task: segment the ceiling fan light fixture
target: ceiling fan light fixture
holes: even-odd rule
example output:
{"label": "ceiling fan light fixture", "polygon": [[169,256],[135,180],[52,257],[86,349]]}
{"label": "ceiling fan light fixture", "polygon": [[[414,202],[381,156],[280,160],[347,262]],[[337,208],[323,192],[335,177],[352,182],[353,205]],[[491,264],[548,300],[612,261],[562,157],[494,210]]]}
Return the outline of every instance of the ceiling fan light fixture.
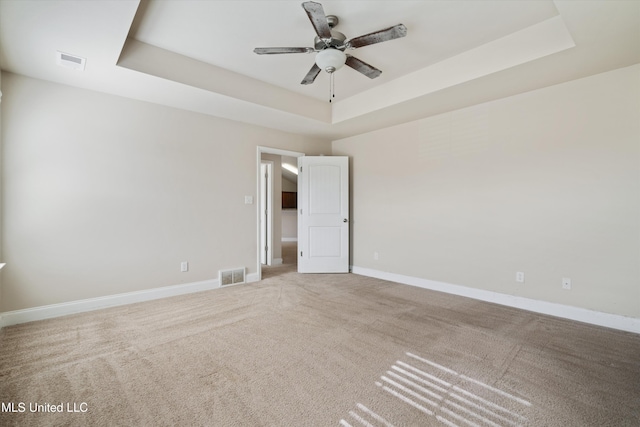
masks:
{"label": "ceiling fan light fixture", "polygon": [[317,53],[315,61],[319,68],[328,72],[328,73],[332,73],[344,66],[347,58],[344,52],[334,48],[327,48]]}

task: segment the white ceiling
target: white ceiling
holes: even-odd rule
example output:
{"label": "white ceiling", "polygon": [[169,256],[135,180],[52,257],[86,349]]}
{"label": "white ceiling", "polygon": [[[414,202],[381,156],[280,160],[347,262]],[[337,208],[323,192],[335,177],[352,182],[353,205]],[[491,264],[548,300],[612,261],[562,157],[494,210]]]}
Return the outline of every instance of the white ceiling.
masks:
{"label": "white ceiling", "polygon": [[[298,133],[335,139],[633,64],[640,62],[640,1],[526,1],[522,0],[400,1],[321,1],[327,14],[338,15],[340,22],[336,29],[350,38],[401,23],[409,29],[407,37],[357,49],[350,53],[384,71],[381,76],[373,81],[347,67],[335,73],[336,102],[328,104],[329,80],[324,71],[311,86],[299,85],[314,61],[314,54],[255,55],[252,48],[276,46],[311,47],[315,33],[299,1],[140,1],[135,0],[87,1],[0,0],[0,68],[14,73]],[[87,58],[84,73],[55,65],[56,50]]]}
{"label": "white ceiling", "polygon": [[[258,56],[252,52],[255,47],[283,46],[313,47],[314,30],[299,1],[238,1],[230,2],[208,1],[156,1],[149,4],[131,35],[135,39],[324,101],[328,99],[328,74],[322,73],[314,85],[301,85],[300,82],[314,62],[314,54],[298,54]],[[397,1],[322,1],[325,13],[336,15],[341,20],[335,29],[351,38],[402,23],[409,28],[409,37],[358,49],[349,53],[384,71],[376,80],[371,80],[348,68],[336,75],[337,96],[342,99],[428,66],[434,63],[557,15],[552,1],[518,2],[492,1],[466,2],[461,10],[460,2]]]}

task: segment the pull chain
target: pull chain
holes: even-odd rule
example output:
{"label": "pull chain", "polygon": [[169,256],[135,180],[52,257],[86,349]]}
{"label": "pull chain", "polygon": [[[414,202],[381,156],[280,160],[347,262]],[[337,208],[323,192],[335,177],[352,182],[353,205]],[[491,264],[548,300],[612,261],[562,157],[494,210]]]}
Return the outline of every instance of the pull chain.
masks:
{"label": "pull chain", "polygon": [[333,95],[334,95],[333,90],[334,74],[332,73],[330,73],[330,77],[329,92],[329,101],[331,104]]}
{"label": "pull chain", "polygon": [[332,99],[335,98],[335,87],[334,72],[330,73],[329,98],[329,102],[332,103]]}
{"label": "pull chain", "polygon": [[332,73],[332,84],[331,82],[332,90],[332,98],[335,98],[335,78]]}

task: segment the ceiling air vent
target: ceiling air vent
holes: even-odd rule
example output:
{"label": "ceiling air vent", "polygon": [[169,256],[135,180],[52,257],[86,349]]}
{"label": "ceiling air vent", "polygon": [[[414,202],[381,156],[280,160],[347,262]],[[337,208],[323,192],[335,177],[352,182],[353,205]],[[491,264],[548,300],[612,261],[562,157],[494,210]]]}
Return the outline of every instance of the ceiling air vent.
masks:
{"label": "ceiling air vent", "polygon": [[57,51],[57,64],[64,67],[70,68],[75,70],[84,71],[85,69],[86,58],[81,57]]}

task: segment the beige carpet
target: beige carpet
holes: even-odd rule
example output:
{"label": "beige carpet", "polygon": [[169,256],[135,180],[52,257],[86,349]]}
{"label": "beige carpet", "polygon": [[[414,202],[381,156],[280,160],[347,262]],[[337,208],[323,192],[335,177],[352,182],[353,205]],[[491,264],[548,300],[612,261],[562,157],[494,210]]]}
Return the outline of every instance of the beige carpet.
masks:
{"label": "beige carpet", "polygon": [[[4,328],[0,333],[0,426],[61,425],[188,426],[441,426],[640,426],[640,336],[577,323],[355,275],[298,275],[290,265],[266,269],[261,282]],[[60,407],[64,412],[30,412]]]}

